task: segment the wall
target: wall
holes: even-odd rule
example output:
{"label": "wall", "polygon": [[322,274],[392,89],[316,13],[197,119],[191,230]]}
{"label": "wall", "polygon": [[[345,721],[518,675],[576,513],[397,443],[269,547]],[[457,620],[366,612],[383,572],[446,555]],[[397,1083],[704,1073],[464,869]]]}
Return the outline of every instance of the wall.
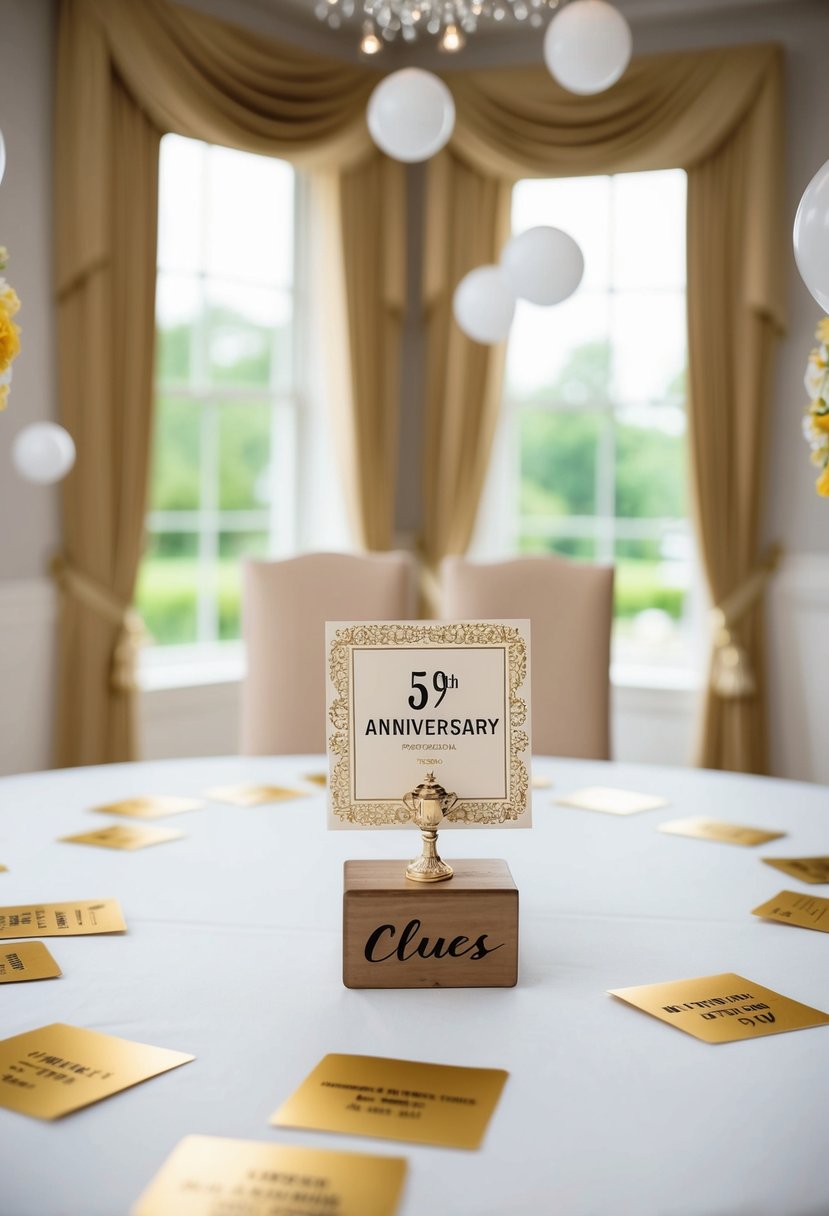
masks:
{"label": "wall", "polygon": [[[7,142],[8,172],[0,187],[0,241],[12,249],[11,279],[23,300],[24,353],[18,361],[9,409],[0,419],[0,773],[40,768],[49,765],[55,605],[51,586],[43,576],[46,560],[59,541],[58,494],[20,482],[10,467],[10,443],[17,430],[28,422],[55,416],[54,319],[51,301],[51,127],[55,8],[53,0],[0,0],[0,125]],[[828,700],[820,665],[829,628],[829,504],[816,499],[799,424],[803,403],[802,376],[818,312],[790,262],[790,332],[781,346],[775,381],[765,535],[782,539],[789,555],[774,583],[769,608],[774,769],[778,774],[829,782],[829,757],[820,737]],[[824,118],[829,112],[829,75],[825,70],[829,7],[825,3],[769,2],[729,16],[717,7],[694,18],[633,23],[636,46],[640,52],[748,41],[777,40],[787,48],[787,224],[804,187],[829,152]],[[186,689],[148,690],[141,699],[145,753],[150,756],[235,750],[238,685],[231,681]],[[618,757],[679,764],[690,759],[695,697],[687,691],[617,688],[614,693],[614,746]],[[412,535],[417,527],[418,379],[423,358],[417,319],[417,284],[412,282],[404,348],[404,397],[398,513],[399,530]],[[264,0],[188,0],[212,14],[243,20],[263,32],[286,37],[293,28]],[[529,61],[540,56],[539,37],[483,41],[470,47],[467,62]],[[330,51],[338,41],[316,27],[297,35],[309,46]],[[417,214],[423,175],[414,173],[410,203]]]}
{"label": "wall", "polygon": [[21,326],[23,351],[16,361],[8,408],[0,417],[0,772],[40,767],[47,764],[51,739],[50,711],[54,662],[53,628],[54,612],[51,588],[42,578],[46,561],[59,543],[59,494],[55,488],[36,487],[19,479],[11,466],[11,444],[16,433],[31,422],[56,418],[54,317],[51,285],[52,121],[55,6],[51,0],[0,0],[0,126],[6,143],[6,172],[0,187],[0,243],[8,247],[11,259],[6,275],[23,302],[17,319]]}

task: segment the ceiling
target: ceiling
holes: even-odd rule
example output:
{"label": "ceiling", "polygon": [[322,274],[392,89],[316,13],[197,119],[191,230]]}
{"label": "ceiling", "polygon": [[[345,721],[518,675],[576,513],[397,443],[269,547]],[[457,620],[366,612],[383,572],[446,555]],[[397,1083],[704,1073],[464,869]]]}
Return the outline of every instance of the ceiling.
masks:
{"label": "ceiling", "polygon": [[[313,12],[318,0],[177,0],[182,3],[213,15],[345,60],[362,61],[357,48],[362,8],[362,0],[355,0],[355,14],[349,27],[334,31],[318,20]],[[709,27],[718,20],[729,19],[750,29],[750,19],[811,3],[817,0],[612,0],[625,15],[636,33],[644,34],[648,27],[668,29],[673,25],[698,18],[705,20]],[[540,31],[528,27],[527,22],[504,21],[480,23],[477,33],[469,38],[466,50],[451,57],[454,63],[497,62],[506,59],[537,58]],[[389,46],[371,64],[381,71],[387,71],[392,64],[417,63],[436,69],[446,63],[447,57],[436,51],[434,38],[426,36],[410,47],[398,42]]]}

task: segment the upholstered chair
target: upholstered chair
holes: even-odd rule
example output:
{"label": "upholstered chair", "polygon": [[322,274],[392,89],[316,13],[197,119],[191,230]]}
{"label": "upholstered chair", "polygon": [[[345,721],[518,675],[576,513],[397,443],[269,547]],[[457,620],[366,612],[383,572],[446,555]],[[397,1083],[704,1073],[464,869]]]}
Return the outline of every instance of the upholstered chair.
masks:
{"label": "upholstered chair", "polygon": [[333,620],[411,620],[415,611],[416,582],[414,560],[404,552],[365,554],[314,553],[279,561],[246,561],[243,573],[243,632],[248,669],[242,685],[240,743],[243,754],[319,753],[326,751],[325,664],[325,622]]}
{"label": "upholstered chair", "polygon": [[575,562],[559,556],[531,556],[496,562],[475,562],[457,557],[446,558],[442,565],[442,614],[445,619],[499,619],[528,618],[531,624],[532,745],[535,754],[610,759],[610,642],[613,606],[613,568]]}

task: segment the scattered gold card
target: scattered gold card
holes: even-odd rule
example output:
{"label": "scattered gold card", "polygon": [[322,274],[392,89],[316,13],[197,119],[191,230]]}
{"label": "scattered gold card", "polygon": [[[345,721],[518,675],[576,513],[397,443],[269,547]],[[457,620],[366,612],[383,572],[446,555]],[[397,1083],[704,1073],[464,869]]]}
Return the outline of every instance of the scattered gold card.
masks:
{"label": "scattered gold card", "polygon": [[328,783],[328,773],[319,772],[304,775],[303,780],[308,783],[322,787],[326,787]]}
{"label": "scattered gold card", "polygon": [[627,815],[662,808],[670,804],[664,797],[607,787],[589,787],[558,798],[556,802],[560,805],[618,815]]}
{"label": "scattered gold card", "polygon": [[307,792],[277,786],[263,785],[244,784],[218,787],[214,787],[206,791],[206,796],[215,801],[224,802],[241,807],[248,807],[281,801],[291,800],[308,796]]}
{"label": "scattered gold card", "polygon": [[94,845],[95,846],[132,851],[156,844],[182,838],[186,835],[181,831],[163,828],[148,828],[127,824],[116,824],[100,829],[59,838],[60,842]]}
{"label": "scattered gold card", "polygon": [[764,830],[734,823],[701,817],[691,817],[686,819],[674,820],[658,825],[658,830],[662,832],[691,838],[707,840],[743,846],[754,846],[785,836],[785,832]]}
{"label": "scattered gold card", "polygon": [[754,909],[752,914],[784,923],[829,933],[829,899],[783,890],[772,899]]}
{"label": "scattered gold card", "polygon": [[612,990],[611,994],[699,1039],[711,1043],[723,1043],[829,1024],[829,1015],[731,973],[677,981]]}
{"label": "scattered gold card", "polygon": [[132,1210],[131,1216],[214,1216],[221,1212],[241,1216],[297,1216],[303,1213],[336,1216],[395,1216],[407,1169],[406,1159],[196,1135],[190,1135],[181,1140]]}
{"label": "scattered gold card", "polygon": [[539,789],[551,788],[553,786],[553,782],[549,777],[533,774],[531,781],[532,788]]}
{"label": "scattered gold card", "polygon": [[126,799],[92,808],[96,812],[119,815],[143,819],[153,819],[203,808],[203,802],[197,799],[167,796],[148,796]]}
{"label": "scattered gold card", "polygon": [[325,1056],[290,1098],[271,1116],[270,1124],[470,1149],[479,1147],[508,1075],[505,1070],[447,1066],[360,1055],[330,1054]]}
{"label": "scattered gold card", "polygon": [[193,1060],[192,1055],[139,1043],[83,1028],[56,1023],[0,1041],[0,1107],[45,1120],[55,1119]]}
{"label": "scattered gold card", "polygon": [[126,927],[118,900],[107,899],[96,901],[70,901],[63,903],[0,907],[0,939],[22,938],[52,936],[68,936],[120,932],[125,931]]}
{"label": "scattered gold card", "polygon": [[56,961],[46,947],[40,941],[19,941],[13,945],[0,948],[0,983],[10,983],[59,977],[62,973]]}
{"label": "scattered gold card", "polygon": [[829,883],[829,857],[824,856],[797,858],[774,858],[766,857],[760,858],[763,862],[780,870],[787,874],[800,880],[812,884],[824,884]]}

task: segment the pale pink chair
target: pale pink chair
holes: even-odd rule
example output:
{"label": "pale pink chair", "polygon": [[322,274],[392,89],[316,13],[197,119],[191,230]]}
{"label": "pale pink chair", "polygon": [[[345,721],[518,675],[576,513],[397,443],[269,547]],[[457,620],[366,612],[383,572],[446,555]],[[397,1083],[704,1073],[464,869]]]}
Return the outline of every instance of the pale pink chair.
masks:
{"label": "pale pink chair", "polygon": [[534,754],[610,759],[610,645],[614,568],[576,562],[557,556],[535,556],[483,564],[458,557],[447,557],[442,564],[442,614],[445,619],[530,619],[531,627],[532,737]]}
{"label": "pale pink chair", "polygon": [[315,553],[279,561],[246,561],[243,568],[243,634],[247,655],[247,672],[242,685],[240,742],[243,755],[325,752],[326,748],[325,663],[325,622],[339,620],[411,620],[415,611],[416,582],[414,561],[408,553],[390,552],[366,555]]}

